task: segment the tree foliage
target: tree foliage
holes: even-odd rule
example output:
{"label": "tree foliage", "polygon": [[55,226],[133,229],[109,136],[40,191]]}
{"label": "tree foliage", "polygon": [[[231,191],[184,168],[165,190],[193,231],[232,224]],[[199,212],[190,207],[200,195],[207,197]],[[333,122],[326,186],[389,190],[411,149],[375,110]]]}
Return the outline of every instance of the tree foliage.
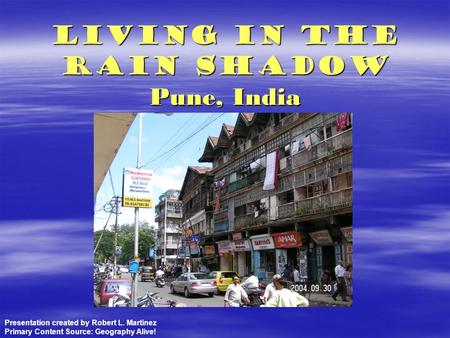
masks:
{"label": "tree foliage", "polygon": [[[117,263],[125,265],[134,257],[134,225],[126,224],[118,226],[118,238],[117,245],[121,247],[122,251],[121,255],[117,257]],[[94,256],[94,263],[107,262],[112,262],[114,259],[114,240],[115,234],[113,230],[105,230],[97,251]],[[154,246],[156,238],[156,232],[149,226],[148,222],[140,222],[139,231],[139,257],[143,259],[147,258],[149,253],[149,249]],[[94,232],[94,248],[97,243],[103,230]]]}

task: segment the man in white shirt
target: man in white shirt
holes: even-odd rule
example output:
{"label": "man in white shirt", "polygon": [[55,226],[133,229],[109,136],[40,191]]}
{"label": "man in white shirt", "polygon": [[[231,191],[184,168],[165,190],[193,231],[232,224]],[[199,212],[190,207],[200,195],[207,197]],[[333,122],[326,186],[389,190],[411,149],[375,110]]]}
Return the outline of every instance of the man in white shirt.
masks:
{"label": "man in white shirt", "polygon": [[224,307],[240,307],[243,303],[247,303],[249,302],[247,294],[240,284],[239,283],[240,281],[238,276],[234,276],[233,279],[233,283],[228,286],[225,294],[224,303]]}
{"label": "man in white shirt", "polygon": [[251,272],[250,277],[249,277],[240,285],[246,290],[247,294],[250,294],[257,291],[259,287],[259,281],[258,277],[253,273],[255,272]]}
{"label": "man in white shirt", "polygon": [[293,276],[294,284],[299,284],[300,282],[300,275],[298,266],[295,266],[293,272]]}
{"label": "man in white shirt", "polygon": [[274,280],[274,284],[276,289],[275,297],[271,298],[265,305],[267,307],[309,307],[309,302],[307,299],[296,292],[286,288],[288,281],[284,280]]}
{"label": "man in white shirt", "polygon": [[160,277],[164,275],[164,270],[163,272],[162,267],[159,267],[155,274],[155,277]]}
{"label": "man in white shirt", "polygon": [[343,265],[343,261],[340,260],[335,268],[335,273],[337,284],[337,288],[335,292],[333,293],[332,297],[336,302],[337,298],[336,298],[339,293],[342,297],[342,301],[347,302],[348,300],[346,299],[347,293],[347,288],[345,278],[345,273],[346,271]]}
{"label": "man in white shirt", "polygon": [[282,275],[276,274],[273,276],[272,282],[266,286],[264,296],[264,303],[268,302],[270,300],[276,296],[276,289],[274,283],[276,280],[280,280]]}

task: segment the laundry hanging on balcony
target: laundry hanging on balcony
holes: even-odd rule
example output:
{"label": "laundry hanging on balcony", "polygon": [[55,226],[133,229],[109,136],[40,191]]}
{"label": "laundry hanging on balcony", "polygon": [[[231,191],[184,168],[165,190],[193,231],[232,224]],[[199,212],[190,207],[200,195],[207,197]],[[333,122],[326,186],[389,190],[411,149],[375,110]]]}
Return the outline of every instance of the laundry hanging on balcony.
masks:
{"label": "laundry hanging on balcony", "polygon": [[221,207],[220,202],[221,195],[224,185],[225,187],[226,181],[225,183],[225,178],[222,178],[222,179],[215,182],[214,181],[215,191],[215,197],[214,210],[215,212],[219,212]]}
{"label": "laundry hanging on balcony", "polygon": [[264,182],[263,190],[272,190],[277,188],[278,181],[279,159],[279,150],[277,150],[267,155],[266,172],[266,174]]}
{"label": "laundry hanging on balcony", "polygon": [[308,150],[310,150],[312,146],[312,142],[311,135],[307,135],[306,137],[305,135],[304,142],[305,148]]}
{"label": "laundry hanging on balcony", "polygon": [[336,120],[336,131],[338,132],[342,131],[346,129],[350,126],[350,113],[343,113],[339,115]]}

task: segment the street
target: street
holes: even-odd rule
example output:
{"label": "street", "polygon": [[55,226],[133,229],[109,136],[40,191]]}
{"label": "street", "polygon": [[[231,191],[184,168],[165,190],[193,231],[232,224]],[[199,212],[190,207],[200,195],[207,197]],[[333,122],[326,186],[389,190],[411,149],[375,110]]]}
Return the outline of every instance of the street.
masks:
{"label": "street", "polygon": [[[173,300],[179,303],[183,303],[190,307],[223,307],[224,294],[215,295],[209,298],[206,294],[192,295],[188,298],[181,294],[170,294],[170,280],[166,280],[166,285],[162,288],[157,288],[154,282],[140,282],[140,278],[138,278],[138,297],[145,295],[148,291],[153,292],[157,292],[160,297],[162,297],[162,301]],[[308,296],[311,307],[320,307],[324,306],[337,307],[347,307],[351,306],[352,302],[345,303],[341,301],[333,301],[330,295],[326,295],[322,293],[313,294]],[[122,274],[123,278],[131,278],[130,274]]]}
{"label": "street", "polygon": [[[183,303],[190,307],[223,307],[224,294],[214,295],[213,297],[209,297],[206,294],[192,295],[188,298],[181,294],[170,294],[170,280],[166,280],[166,285],[162,288],[157,288],[154,282],[140,282],[140,279],[138,277],[138,297],[145,295],[148,291],[153,292],[157,292],[159,296],[163,297],[163,301],[169,300],[173,300],[179,303]],[[125,274],[123,278],[128,278]]]}

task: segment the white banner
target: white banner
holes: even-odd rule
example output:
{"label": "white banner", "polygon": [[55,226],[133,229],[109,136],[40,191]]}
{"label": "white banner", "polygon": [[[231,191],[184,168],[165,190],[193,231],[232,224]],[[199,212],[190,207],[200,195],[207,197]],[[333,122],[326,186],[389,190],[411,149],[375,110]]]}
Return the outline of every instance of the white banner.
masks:
{"label": "white banner", "polygon": [[153,175],[152,171],[143,169],[131,168],[124,168],[123,173],[123,183],[122,206],[126,207],[153,208]]}
{"label": "white banner", "polygon": [[277,181],[277,177],[279,162],[278,150],[275,151],[267,155],[266,172],[264,183],[263,190],[272,190],[276,188]]}

